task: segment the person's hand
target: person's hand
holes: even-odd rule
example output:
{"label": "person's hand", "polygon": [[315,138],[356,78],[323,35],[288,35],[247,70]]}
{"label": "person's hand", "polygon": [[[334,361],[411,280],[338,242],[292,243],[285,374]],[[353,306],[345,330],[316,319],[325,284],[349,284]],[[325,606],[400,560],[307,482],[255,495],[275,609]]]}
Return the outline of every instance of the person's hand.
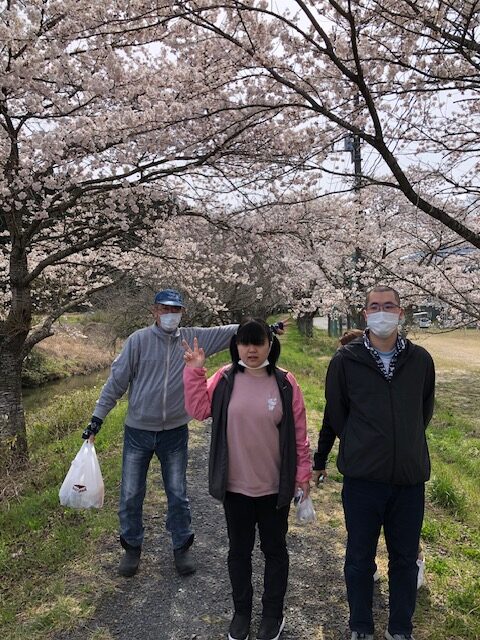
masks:
{"label": "person's hand", "polygon": [[184,358],[185,366],[192,368],[199,368],[204,366],[206,358],[205,354],[204,349],[198,347],[198,341],[196,337],[193,340],[193,350],[184,339],[181,343],[185,350]]}
{"label": "person's hand", "polygon": [[312,477],[312,479],[316,487],[317,486],[318,487],[321,481],[322,482],[328,476],[327,471],[324,469],[320,470],[313,470]]}
{"label": "person's hand", "polygon": [[82,439],[87,440],[91,443],[94,443],[95,437],[98,433],[101,427],[103,420],[95,416],[92,416],[91,420],[85,429],[82,434]]}
{"label": "person's hand", "polygon": [[303,492],[300,502],[302,502],[309,496],[310,490],[310,484],[309,480],[304,482],[300,482],[296,484],[296,493],[297,493],[299,489]]}

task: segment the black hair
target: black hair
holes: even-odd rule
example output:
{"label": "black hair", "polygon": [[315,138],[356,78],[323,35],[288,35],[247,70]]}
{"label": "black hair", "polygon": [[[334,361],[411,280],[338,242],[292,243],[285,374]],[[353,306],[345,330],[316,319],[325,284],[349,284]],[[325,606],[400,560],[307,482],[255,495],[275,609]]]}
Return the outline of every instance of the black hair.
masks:
{"label": "black hair", "polygon": [[245,345],[250,344],[259,346],[264,344],[266,337],[271,347],[268,356],[269,365],[266,368],[268,375],[273,371],[280,355],[280,343],[277,337],[273,334],[269,325],[263,320],[259,318],[245,318],[240,324],[236,334],[232,338],[230,342],[230,353],[233,365],[238,370],[244,372],[244,367],[238,364],[240,359],[237,344]]}
{"label": "black hair", "polygon": [[399,307],[401,306],[400,296],[397,290],[392,287],[385,285],[377,285],[367,291],[365,301],[365,310],[368,306],[370,294],[376,292],[376,293],[391,292],[394,294],[394,297]]}

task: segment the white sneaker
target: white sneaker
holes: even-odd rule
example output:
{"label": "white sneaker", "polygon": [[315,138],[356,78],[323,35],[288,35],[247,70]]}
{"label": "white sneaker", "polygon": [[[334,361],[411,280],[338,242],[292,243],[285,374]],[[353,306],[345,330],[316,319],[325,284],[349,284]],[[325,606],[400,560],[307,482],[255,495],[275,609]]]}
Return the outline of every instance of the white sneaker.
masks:
{"label": "white sneaker", "polygon": [[425,559],[423,556],[422,558],[418,558],[416,562],[418,567],[417,584],[417,589],[418,589],[424,584],[425,578]]}
{"label": "white sneaker", "polygon": [[351,640],[374,640],[374,635],[372,634],[353,632],[352,633]]}

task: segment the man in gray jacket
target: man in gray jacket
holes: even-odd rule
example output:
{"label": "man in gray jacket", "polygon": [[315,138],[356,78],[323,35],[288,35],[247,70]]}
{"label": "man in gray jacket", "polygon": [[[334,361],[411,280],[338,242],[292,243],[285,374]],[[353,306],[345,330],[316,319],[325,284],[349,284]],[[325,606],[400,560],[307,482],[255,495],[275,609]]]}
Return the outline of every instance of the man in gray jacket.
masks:
{"label": "man in gray jacket", "polygon": [[121,491],[119,510],[121,544],[125,551],[119,566],[119,574],[132,577],[138,569],[144,534],[142,515],[147,473],[153,454],[159,458],[168,506],[166,526],[172,537],[175,567],[181,576],[192,573],[197,569],[190,550],[194,538],[186,482],[188,431],[187,423],[190,419],[184,406],[183,371],[184,365],[182,341],[192,344],[195,336],[209,356],[226,348],[239,325],[231,325],[208,328],[178,328],[185,304],[179,291],[168,289],[156,293],[153,309],[155,323],[134,333],[127,339],[121,352],[113,362],[110,375],[96,404],[91,421],[81,436],[93,440],[106,416],[128,389],[128,408],[125,423]]}

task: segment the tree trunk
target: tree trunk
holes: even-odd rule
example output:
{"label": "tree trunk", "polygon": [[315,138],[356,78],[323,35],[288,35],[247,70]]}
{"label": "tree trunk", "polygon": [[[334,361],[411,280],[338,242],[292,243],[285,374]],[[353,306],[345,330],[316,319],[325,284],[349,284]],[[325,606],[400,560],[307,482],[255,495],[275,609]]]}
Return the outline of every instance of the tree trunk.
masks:
{"label": "tree trunk", "polygon": [[4,461],[8,464],[20,464],[28,458],[28,452],[21,384],[21,373],[23,360],[27,352],[26,347],[26,340],[31,328],[32,314],[32,304],[30,287],[27,280],[28,273],[26,253],[23,238],[12,238],[12,249],[10,257],[10,273],[11,303],[7,318],[0,323],[0,464]]}
{"label": "tree trunk", "polygon": [[364,319],[363,310],[358,310],[356,307],[352,306],[349,308],[348,317],[347,315],[348,322],[347,326],[349,329],[352,328],[364,329],[366,324]]}
{"label": "tree trunk", "polygon": [[307,337],[313,337],[313,320],[315,313],[311,312],[302,315],[297,318],[297,326],[301,334],[305,335]]}
{"label": "tree trunk", "polygon": [[27,459],[28,453],[21,384],[22,357],[2,347],[0,351],[0,360],[2,364],[0,371],[0,464],[19,463]]}

